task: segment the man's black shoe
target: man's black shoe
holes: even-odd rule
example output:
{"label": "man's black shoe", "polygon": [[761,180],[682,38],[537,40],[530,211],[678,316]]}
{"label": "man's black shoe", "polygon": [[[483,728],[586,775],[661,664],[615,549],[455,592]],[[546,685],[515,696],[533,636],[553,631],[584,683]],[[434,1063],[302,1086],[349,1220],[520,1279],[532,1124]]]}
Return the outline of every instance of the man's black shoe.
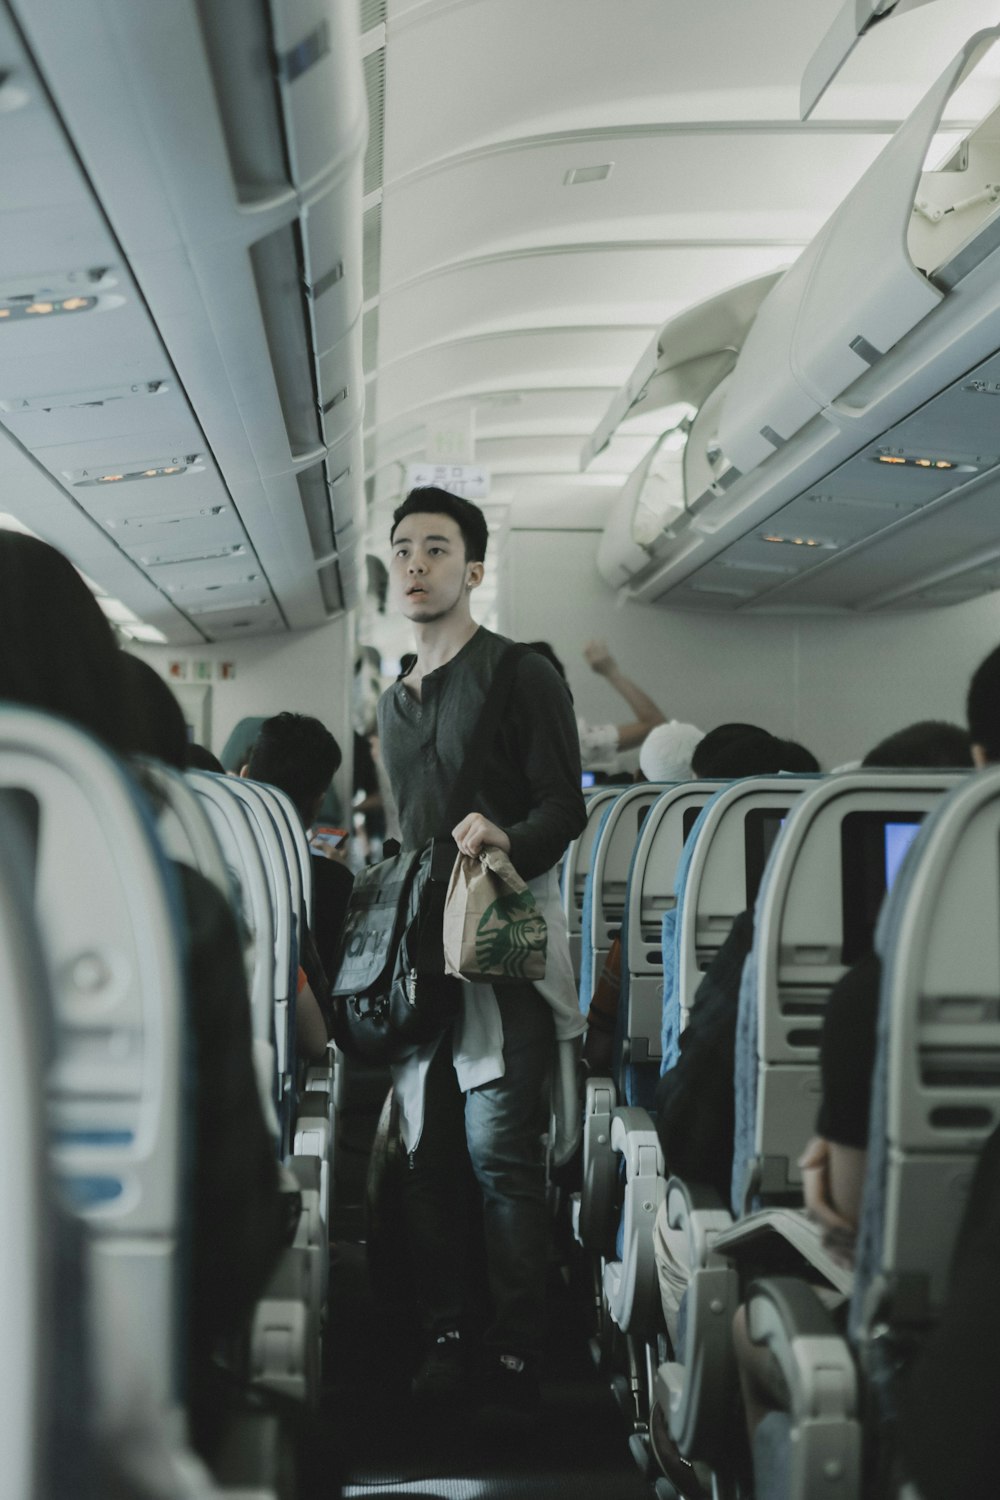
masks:
{"label": "man's black shoe", "polygon": [[415,1404],[442,1410],[468,1404],[470,1398],[468,1373],[464,1345],[458,1330],[448,1330],[438,1335],[412,1380],[411,1395]]}

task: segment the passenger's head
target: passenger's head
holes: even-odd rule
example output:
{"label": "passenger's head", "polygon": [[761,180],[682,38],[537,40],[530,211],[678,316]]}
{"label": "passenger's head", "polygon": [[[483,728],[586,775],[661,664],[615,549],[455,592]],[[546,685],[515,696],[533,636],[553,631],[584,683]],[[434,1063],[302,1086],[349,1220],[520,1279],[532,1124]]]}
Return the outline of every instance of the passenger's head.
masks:
{"label": "passenger's head", "polygon": [[719,754],[731,743],[739,740],[748,735],[763,734],[767,732],[757,726],[745,723],[734,722],[722,724],[705,734],[692,754],[692,772],[695,777],[703,779],[717,774],[712,768]]}
{"label": "passenger's head", "polygon": [[251,751],[246,773],[251,778],[276,786],[291,798],[305,826],[309,826],[315,819],[320,805],[342,760],[342,754],[335,738],[317,718],[294,713],[283,712],[264,721]]}
{"label": "passenger's head", "polygon": [[1000,761],[1000,646],[983,659],[972,676],[967,697],[967,717],[974,764],[980,767]]}
{"label": "passenger's head", "polygon": [[112,630],[91,591],[68,559],[48,544],[30,536],[0,529],[0,699],[55,713],[86,728],[115,750],[125,749],[123,695],[119,669],[121,656]]}
{"label": "passenger's head", "polygon": [[890,735],[870,750],[861,763],[865,768],[944,768],[967,767],[971,764],[970,741],[968,732],[956,725],[942,721],[920,721]]}
{"label": "passenger's head", "polygon": [[167,684],[147,662],[122,651],[121,668],[126,700],[126,732],[128,749],[131,753],[151,756],[180,771],[186,769],[188,741],[186,724],[178,702]]}
{"label": "passenger's head", "polygon": [[463,540],[466,562],[484,562],[488,539],[487,522],[481,509],[468,500],[436,487],[422,487],[410,491],[401,505],[394,511],[390,542],[394,540],[400,522],[413,515],[444,515],[456,524]]}
{"label": "passenger's head", "polygon": [[651,782],[676,782],[690,779],[692,775],[692,757],[705,735],[694,725],[673,720],[653,728],[644,739],[639,752],[639,765],[644,778]]}
{"label": "passenger's head", "polygon": [[224,768],[216,756],[206,747],[194,742],[190,742],[187,747],[187,755],[186,764],[189,769],[197,769],[212,772],[219,775],[225,774]]}
{"label": "passenger's head", "polygon": [[[704,742],[698,747],[701,770],[696,773],[702,778],[724,780],[738,777],[789,772],[799,774],[816,773],[819,769],[818,761],[807,749],[795,741],[782,739],[754,726],[740,726],[743,732],[723,734],[706,756],[703,752]],[[736,726],[722,726],[728,731]]]}

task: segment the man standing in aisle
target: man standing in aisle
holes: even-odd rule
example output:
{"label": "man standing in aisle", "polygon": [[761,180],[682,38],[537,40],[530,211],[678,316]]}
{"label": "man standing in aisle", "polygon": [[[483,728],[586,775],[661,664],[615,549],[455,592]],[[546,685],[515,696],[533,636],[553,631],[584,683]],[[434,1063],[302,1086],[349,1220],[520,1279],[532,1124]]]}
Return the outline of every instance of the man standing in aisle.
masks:
{"label": "man standing in aisle", "polygon": [[472,620],[469,598],[483,579],[488,526],[479,507],[438,488],[413,490],[393,516],[390,588],[394,604],[413,626],[417,657],[379,702],[378,720],[383,759],[398,804],[404,849],[417,849],[433,837],[453,837],[459,851],[474,857],[489,846],[503,850],[532,889],[550,927],[545,981],[463,985],[462,1013],[450,1032],[392,1068],[410,1169],[404,1175],[404,1216],[427,1353],[413,1380],[413,1398],[424,1408],[446,1413],[478,1394],[487,1402],[529,1411],[537,1405],[547,1243],[547,1217],[541,1137],[546,1121],[546,1085],[554,1056],[554,1040],[582,1032],[554,867],[585,822],[576,727],[569,692],[547,660],[531,652],[519,660],[507,710],[491,750],[483,758],[474,801],[455,826],[443,827],[449,798],[506,641]]}

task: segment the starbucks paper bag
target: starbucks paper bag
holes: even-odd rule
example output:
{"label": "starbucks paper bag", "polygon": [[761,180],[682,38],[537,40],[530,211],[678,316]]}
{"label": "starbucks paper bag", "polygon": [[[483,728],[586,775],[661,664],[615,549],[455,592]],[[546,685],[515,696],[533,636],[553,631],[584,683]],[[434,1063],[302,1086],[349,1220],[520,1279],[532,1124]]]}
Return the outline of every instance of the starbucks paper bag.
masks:
{"label": "starbucks paper bag", "polygon": [[502,980],[542,980],[546,974],[547,926],[533,894],[515,870],[508,856],[497,848],[487,848],[476,859],[459,853],[454,865],[445,902],[443,922],[443,943],[446,973],[469,982],[491,982]]}

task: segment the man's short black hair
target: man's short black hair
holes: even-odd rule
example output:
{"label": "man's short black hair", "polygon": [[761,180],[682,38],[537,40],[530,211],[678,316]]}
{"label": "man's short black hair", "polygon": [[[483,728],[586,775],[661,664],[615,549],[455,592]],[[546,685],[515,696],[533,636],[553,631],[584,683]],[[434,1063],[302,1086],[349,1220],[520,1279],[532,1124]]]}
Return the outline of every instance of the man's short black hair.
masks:
{"label": "man's short black hair", "polygon": [[335,738],[317,718],[285,711],[264,721],[250,753],[247,771],[251,778],[276,786],[291,798],[304,824],[313,818],[317,801],[325,794],[342,760],[341,750]]}
{"label": "man's short black hair", "polygon": [[996,647],[978,666],[970,682],[967,700],[967,718],[971,742],[982,747],[989,762],[1000,762],[1000,647]]}
{"label": "man's short black hair", "polygon": [[861,765],[867,768],[968,768],[971,763],[969,734],[959,726],[945,721],[919,721],[887,737],[866,754]]}
{"label": "man's short black hair", "polygon": [[462,534],[467,562],[481,562],[485,559],[488,537],[488,529],[486,519],[481,509],[470,501],[437,487],[428,486],[411,490],[403,502],[394,512],[390,538],[390,542],[400,522],[411,514],[444,514],[456,522]]}

